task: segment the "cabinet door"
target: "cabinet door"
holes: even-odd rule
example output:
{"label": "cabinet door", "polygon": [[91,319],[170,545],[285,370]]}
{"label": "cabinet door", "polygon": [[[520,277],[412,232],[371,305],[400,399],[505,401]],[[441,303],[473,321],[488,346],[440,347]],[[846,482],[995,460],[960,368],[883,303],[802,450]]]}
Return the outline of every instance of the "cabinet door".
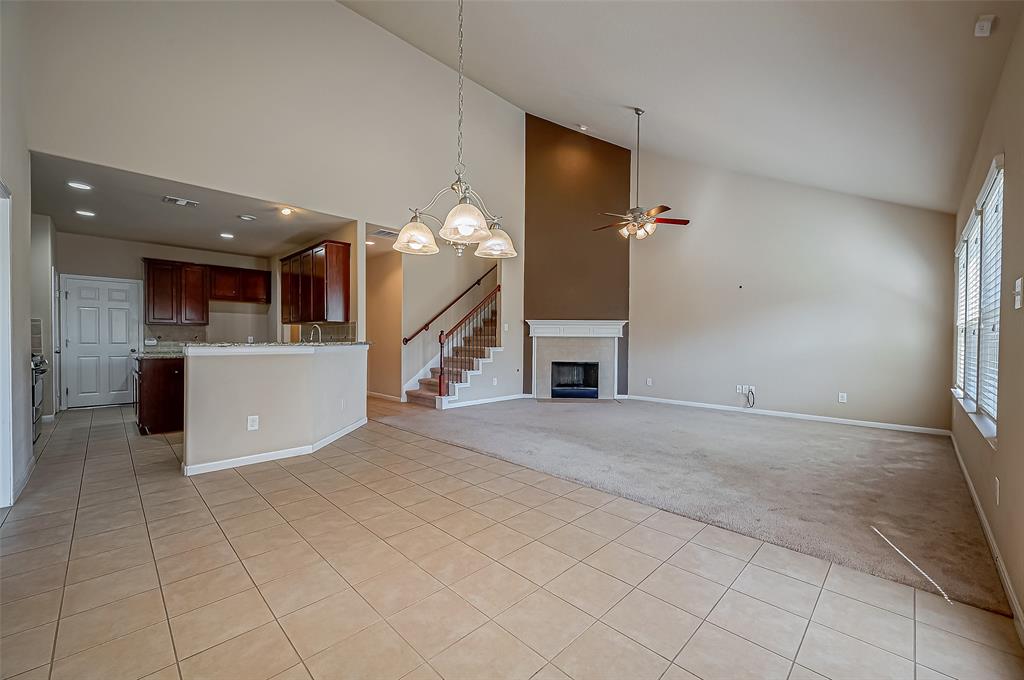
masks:
{"label": "cabinet door", "polygon": [[209,275],[208,268],[202,265],[182,264],[180,268],[181,274],[181,288],[180,325],[207,325],[209,321]]}
{"label": "cabinet door", "polygon": [[249,302],[269,304],[271,295],[270,292],[270,272],[265,271],[244,269],[240,271],[241,300],[245,302]]}
{"label": "cabinet door", "polygon": [[145,261],[145,323],[150,324],[177,324],[179,316],[180,296],[180,265],[174,262],[154,261]]}
{"label": "cabinet door", "polygon": [[300,306],[300,316],[299,321],[303,323],[317,320],[312,315],[312,300],[314,293],[312,265],[312,251],[306,251],[299,256],[301,277],[300,286],[301,293]]}
{"label": "cabinet door", "polygon": [[310,321],[315,322],[327,321],[326,308],[326,250],[324,246],[318,246],[311,251],[312,265],[310,299]]}
{"label": "cabinet door", "polygon": [[289,303],[290,312],[289,316],[290,320],[289,323],[300,323],[301,319],[300,310],[300,302],[302,295],[302,284],[300,268],[300,258],[294,255],[289,261],[289,266],[291,282],[290,298]]}
{"label": "cabinet door", "polygon": [[210,267],[211,290],[210,295],[211,299],[224,300],[231,300],[235,301],[240,300],[242,295],[241,274],[244,270],[228,267]]}
{"label": "cabinet door", "polygon": [[326,253],[326,312],[323,321],[346,323],[350,321],[350,243],[328,243],[324,245]]}
{"label": "cabinet door", "polygon": [[291,307],[292,285],[290,267],[290,260],[281,260],[280,267],[280,299],[281,321],[284,325],[291,323]]}

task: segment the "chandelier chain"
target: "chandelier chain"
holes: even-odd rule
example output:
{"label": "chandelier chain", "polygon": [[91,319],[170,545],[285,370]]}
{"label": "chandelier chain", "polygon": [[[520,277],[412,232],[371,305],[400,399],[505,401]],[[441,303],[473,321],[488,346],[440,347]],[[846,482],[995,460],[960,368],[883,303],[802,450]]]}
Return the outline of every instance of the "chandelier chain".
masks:
{"label": "chandelier chain", "polygon": [[457,141],[458,155],[455,170],[457,176],[461,179],[466,169],[463,159],[463,129],[464,107],[464,76],[463,72],[464,54],[463,43],[464,39],[463,22],[463,10],[464,0],[458,0],[458,104]]}

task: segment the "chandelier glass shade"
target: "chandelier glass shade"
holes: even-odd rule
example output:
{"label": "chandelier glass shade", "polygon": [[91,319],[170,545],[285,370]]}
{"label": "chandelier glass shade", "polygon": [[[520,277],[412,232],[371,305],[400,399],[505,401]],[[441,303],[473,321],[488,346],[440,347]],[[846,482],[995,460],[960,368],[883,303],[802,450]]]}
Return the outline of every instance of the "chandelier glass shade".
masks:
{"label": "chandelier glass shade", "polygon": [[[475,255],[487,258],[509,258],[518,256],[507,233],[500,228],[500,218],[489,211],[482,198],[465,179],[466,167],[463,161],[463,129],[464,99],[463,0],[458,0],[458,97],[457,162],[455,168],[455,181],[439,191],[425,207],[412,209],[413,219],[403,227],[392,247],[399,252],[416,255],[437,254],[439,250],[431,232],[421,218],[428,218],[440,225],[439,236],[453,247],[460,257],[467,246],[478,244]],[[428,212],[449,190],[457,195],[457,203],[449,212],[444,222]]]}

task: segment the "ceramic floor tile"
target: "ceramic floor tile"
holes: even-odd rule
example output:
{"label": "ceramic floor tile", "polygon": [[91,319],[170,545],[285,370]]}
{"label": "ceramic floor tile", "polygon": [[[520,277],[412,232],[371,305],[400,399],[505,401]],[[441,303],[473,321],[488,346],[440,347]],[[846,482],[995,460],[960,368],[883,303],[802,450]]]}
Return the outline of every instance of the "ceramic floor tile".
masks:
{"label": "ceramic floor tile", "polygon": [[577,563],[575,559],[568,556],[541,543],[535,541],[507,555],[498,561],[540,586],[545,584]]}
{"label": "ceramic floor tile", "polygon": [[431,522],[437,527],[457,539],[463,539],[495,524],[493,520],[468,509],[464,509]]}
{"label": "ceramic floor tile", "polygon": [[600,619],[606,624],[668,659],[673,659],[701,624],[700,619],[678,608],[639,590],[633,590]]}
{"label": "ceramic floor tile", "polygon": [[885,609],[910,618],[914,617],[914,589],[908,586],[896,583],[837,565],[833,564],[825,581],[824,588]]}
{"label": "ceramic floor tile", "polygon": [[581,561],[611,541],[573,525],[567,525],[546,535],[539,539],[542,543]]}
{"label": "ceramic floor tile", "polygon": [[956,635],[920,622],[916,626],[916,654],[917,662],[927,667],[959,680],[968,680],[976,678],[985,678],[995,680],[1018,680],[1024,676],[1024,659]]}
{"label": "ceramic floor tile", "polygon": [[488,621],[487,617],[451,590],[443,589],[416,604],[405,609],[390,617],[387,622],[423,657],[429,659]]}
{"label": "ceramic floor tile", "polygon": [[275,508],[268,508],[263,510],[221,521],[220,526],[226,536],[232,538],[275,526],[284,524],[286,520]]}
{"label": "ceramic floor tile", "polygon": [[688,541],[707,525],[679,515],[660,510],[642,522],[642,525],[677,537]]}
{"label": "ceramic floor tile", "polygon": [[254,583],[241,563],[235,562],[225,566],[165,585],[162,589],[168,615],[172,617],[250,589]]}
{"label": "ceramic floor tile", "polygon": [[795,658],[808,623],[807,620],[789,612],[736,591],[732,590],[726,592],[707,618],[708,622],[757,644],[788,659]]}
{"label": "ceramic floor tile", "polygon": [[493,560],[465,544],[460,542],[455,542],[435,551],[422,556],[414,560],[422,568],[444,584],[450,585],[493,563]]}
{"label": "ceramic floor tile", "polygon": [[654,558],[620,544],[613,542],[600,549],[585,559],[585,563],[634,586],[642,581],[660,565],[660,561]]}
{"label": "ceramic floor tile", "polygon": [[59,588],[36,595],[10,602],[3,605],[3,611],[0,617],[0,638],[58,620],[63,591]]}
{"label": "ceramic floor tile", "polygon": [[277,622],[271,622],[182,661],[180,665],[182,680],[208,680],[223,678],[244,678],[248,680],[262,680],[272,678],[295,666],[299,659]]}
{"label": "ceramic floor tile", "polygon": [[66,587],[61,616],[68,616],[158,587],[159,583],[154,565],[150,563],[122,571],[117,572]]}
{"label": "ceramic floor tile", "polygon": [[684,546],[668,559],[668,563],[726,586],[731,585],[744,568],[747,563],[736,558],[691,542]]}
{"label": "ceramic floor tile", "polygon": [[167,622],[161,622],[54,662],[51,676],[52,680],[79,680],[83,678],[138,678],[166,667],[174,663],[174,654]]}
{"label": "ceramic floor tile", "polygon": [[724,586],[699,576],[664,563],[637,587],[641,590],[659,598],[703,619],[712,610],[726,590]]}
{"label": "ceramic floor tile", "polygon": [[630,521],[638,523],[643,521],[655,514],[659,509],[624,498],[617,498],[600,507],[603,511],[624,518]]}
{"label": "ceramic floor tile", "polygon": [[408,507],[407,510],[425,521],[432,522],[464,510],[462,506],[449,499],[439,496]]}
{"label": "ceramic floor tile", "polygon": [[535,508],[551,501],[558,497],[554,494],[548,492],[531,486],[526,486],[516,491],[510,492],[504,495],[507,498],[515,501],[528,507]]}
{"label": "ceramic floor tile", "polygon": [[229,541],[240,559],[246,559],[285,546],[302,541],[302,537],[287,524],[283,524],[266,528],[250,533],[230,538]]}
{"label": "ceramic floor tile", "polygon": [[591,488],[582,487],[565,495],[567,499],[582,503],[591,507],[598,508],[616,499],[616,496]]}
{"label": "ceramic floor tile", "polygon": [[421,665],[423,660],[407,643],[384,622],[380,622],[328,648],[305,662],[315,680],[362,680],[370,678],[377,680],[396,680]]}
{"label": "ceramic floor tile", "polygon": [[166,616],[161,591],[157,588],[137,595],[61,619],[54,651],[54,659],[60,659],[166,620]]}
{"label": "ceramic floor tile", "polygon": [[255,583],[259,585],[266,582],[318,561],[323,558],[307,543],[303,541],[295,543],[243,560],[242,562]]}
{"label": "ceramic floor tile", "polygon": [[615,542],[656,558],[663,561],[668,559],[684,545],[685,541],[672,535],[661,532],[642,525],[638,525],[617,538]]}
{"label": "ceramic floor tile", "polygon": [[547,659],[552,659],[588,628],[592,625],[595,619],[588,614],[544,590],[537,590],[495,618],[495,622]]}
{"label": "ceramic floor tile", "polygon": [[359,593],[377,612],[386,617],[414,604],[443,588],[443,584],[435,579],[415,564],[409,562],[353,586]]}
{"label": "ceramic floor tile", "polygon": [[710,623],[703,623],[675,659],[675,664],[705,680],[784,680],[788,676],[791,665],[790,661]]}
{"label": "ceramic floor tile", "polygon": [[216,543],[225,539],[224,533],[216,523],[207,525],[157,538],[152,540],[152,554],[159,559]]}
{"label": "ceramic floor tile", "polygon": [[495,623],[491,622],[477,629],[431,660],[431,665],[447,680],[470,680],[484,678],[501,678],[509,680],[526,680],[546,664],[544,659]]}
{"label": "ceramic floor tile", "polygon": [[733,589],[806,618],[810,618],[820,591],[817,587],[790,577],[753,565],[748,565],[732,585]]}
{"label": "ceramic floor tile", "polygon": [[260,591],[275,616],[280,617],[341,591],[348,589],[348,585],[326,561],[319,561],[259,586]]}
{"label": "ceramic floor tile", "polygon": [[815,622],[909,659],[914,660],[914,621],[894,613],[830,591],[823,590],[811,618]]}
{"label": "ceramic floor tile", "polygon": [[914,680],[914,662],[833,630],[812,622],[808,628],[796,660],[801,666],[836,680],[863,678],[891,678],[895,680]]}
{"label": "ceramic floor tile", "polygon": [[531,538],[501,524],[494,524],[486,529],[466,537],[464,542],[484,554],[494,559],[498,559],[531,542]]}
{"label": "ceramic floor tile", "polygon": [[381,538],[387,538],[424,524],[424,520],[403,509],[397,509],[391,512],[362,521],[363,525]]}
{"label": "ceramic floor tile", "polygon": [[567,522],[572,522],[593,511],[593,508],[587,505],[563,498],[556,498],[539,506],[535,509]]}
{"label": "ceramic floor tile", "polygon": [[544,588],[594,617],[601,617],[633,588],[629,585],[590,566],[580,563],[571,568],[547,584]]}
{"label": "ceramic floor tile", "polygon": [[750,560],[761,545],[762,541],[714,526],[707,526],[691,539],[692,542],[718,551],[746,561]]}
{"label": "ceramic floor tile", "polygon": [[563,521],[534,509],[529,509],[501,522],[506,526],[535,539],[539,538],[565,525]]}
{"label": "ceramic floor tile", "polygon": [[820,587],[824,582],[829,570],[830,562],[799,553],[789,549],[764,542],[750,562]]}
{"label": "ceramic floor tile", "polygon": [[599,621],[580,636],[553,660],[553,664],[574,678],[606,677],[611,678],[631,678],[637,680],[657,680],[669,666],[669,661]]}
{"label": "ceramic floor tile", "polygon": [[489,617],[493,617],[525,597],[536,589],[536,585],[524,577],[497,563],[492,564],[453,584],[450,588]]}
{"label": "ceramic floor tile", "polygon": [[178,658],[183,659],[258,627],[272,620],[273,616],[257,589],[253,588],[169,619]]}
{"label": "ceramic floor tile", "polygon": [[355,634],[380,620],[380,616],[353,590],[345,590],[280,618],[281,625],[302,658],[308,658]]}
{"label": "ceramic floor tile", "polygon": [[10,635],[0,639],[0,656],[4,660],[0,669],[0,677],[8,678],[44,665],[50,661],[56,627],[57,623],[50,623]]}
{"label": "ceramic floor tile", "polygon": [[957,603],[951,605],[940,596],[916,590],[916,617],[919,621],[980,643],[989,645],[1018,656],[1024,656],[1024,650],[1017,635],[1013,619],[1002,615]]}

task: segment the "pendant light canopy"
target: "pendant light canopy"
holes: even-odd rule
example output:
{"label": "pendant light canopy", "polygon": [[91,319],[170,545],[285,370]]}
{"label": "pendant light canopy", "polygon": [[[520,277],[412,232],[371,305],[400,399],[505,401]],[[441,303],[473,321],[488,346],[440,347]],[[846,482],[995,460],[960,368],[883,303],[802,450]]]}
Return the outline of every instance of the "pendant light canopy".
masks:
{"label": "pendant light canopy", "polygon": [[[518,256],[508,235],[499,225],[500,218],[491,213],[480,196],[465,179],[466,169],[463,159],[464,72],[463,27],[463,0],[458,1],[458,107],[457,162],[455,169],[455,181],[439,191],[425,207],[412,209],[413,219],[403,227],[393,247],[397,251],[408,254],[423,255],[436,254],[439,250],[429,229],[421,218],[429,218],[441,226],[439,236],[455,249],[460,257],[467,246],[478,244],[475,255],[487,258],[509,258]],[[457,195],[457,204],[451,209],[443,222],[428,212],[449,190]]]}

